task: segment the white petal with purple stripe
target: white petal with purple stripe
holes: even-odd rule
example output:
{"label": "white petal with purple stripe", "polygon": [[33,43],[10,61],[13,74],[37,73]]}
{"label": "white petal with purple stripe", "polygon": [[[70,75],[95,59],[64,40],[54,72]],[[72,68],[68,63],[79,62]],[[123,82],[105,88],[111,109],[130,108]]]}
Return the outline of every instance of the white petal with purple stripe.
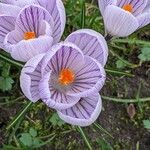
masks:
{"label": "white petal with purple stripe", "polygon": [[14,30],[15,26],[15,18],[10,16],[0,16],[0,48],[3,48],[5,49],[5,51],[9,52],[9,50],[4,48],[4,42],[4,40],[6,36],[10,31]]}
{"label": "white petal with purple stripe", "polygon": [[70,108],[64,110],[58,111],[58,114],[61,119],[70,124],[75,125],[83,126],[88,126],[92,124],[98,117],[101,111],[102,107],[102,103],[100,95],[98,93],[96,94],[92,94],[90,97],[82,98],[80,100],[77,104]]}
{"label": "white petal with purple stripe", "polygon": [[137,18],[136,18],[130,13],[116,6],[110,5],[111,6],[107,6],[104,14],[104,22],[108,33],[113,36],[121,37],[125,37],[131,34],[138,29],[139,25]]}
{"label": "white petal with purple stripe", "polygon": [[82,30],[78,30],[69,35],[66,40],[67,41],[74,43],[76,45],[83,51],[84,55],[91,56],[93,58],[94,58],[99,61],[102,65],[103,67],[106,64],[108,55],[108,47],[106,42],[103,36],[99,33],[93,30],[87,29],[80,29]]}
{"label": "white petal with purple stripe", "polygon": [[91,93],[100,91],[100,90],[103,86],[105,82],[106,75],[103,66],[94,59],[88,56],[85,56],[85,62],[83,66],[81,67],[79,67],[78,71],[75,72],[75,80],[69,91],[68,90],[67,94],[73,96],[86,97],[90,95]]}
{"label": "white petal with purple stripe", "polygon": [[23,68],[21,72],[20,81],[20,85],[23,92],[26,97],[33,102],[35,102],[39,100],[40,99],[39,92],[39,83],[41,79],[41,62],[43,58],[44,54],[40,54],[38,55],[33,58],[29,60]]}
{"label": "white petal with purple stripe", "polygon": [[142,13],[145,8],[147,4],[148,0],[118,0],[117,2],[117,6],[121,7],[121,8],[126,5],[128,4],[131,5],[133,10],[132,9],[132,14],[136,16]]}

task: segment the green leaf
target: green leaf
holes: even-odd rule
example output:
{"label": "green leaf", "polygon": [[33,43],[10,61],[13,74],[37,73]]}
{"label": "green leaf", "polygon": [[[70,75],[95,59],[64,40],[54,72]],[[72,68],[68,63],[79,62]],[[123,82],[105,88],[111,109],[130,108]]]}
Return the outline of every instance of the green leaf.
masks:
{"label": "green leaf", "polygon": [[24,145],[29,147],[32,146],[32,141],[33,143],[31,135],[28,133],[22,133],[20,138],[19,139],[22,143]]}
{"label": "green leaf", "polygon": [[97,139],[97,143],[99,144],[101,150],[113,150],[113,149],[109,143],[104,139]]}
{"label": "green leaf", "polygon": [[144,127],[147,129],[150,129],[150,120],[143,120]]}
{"label": "green leaf", "polygon": [[53,126],[58,126],[56,125],[61,126],[64,124],[65,124],[65,122],[59,118],[58,114],[56,113],[54,113],[50,119],[49,121],[51,122]]}
{"label": "green leaf", "polygon": [[12,85],[14,82],[12,78],[10,77],[0,77],[0,88],[3,92],[8,91],[12,89]]}
{"label": "green leaf", "polygon": [[34,138],[33,141],[33,146],[37,146],[36,147],[41,144],[41,140],[37,138]]}
{"label": "green leaf", "polygon": [[126,67],[126,65],[123,61],[119,60],[117,60],[116,63],[116,65],[118,69],[122,69]]}
{"label": "green leaf", "polygon": [[10,65],[6,63],[3,64],[2,77],[9,77],[10,71]]}
{"label": "green leaf", "polygon": [[140,60],[144,62],[145,61],[150,61],[150,47],[144,47],[141,51],[141,53],[138,57]]}
{"label": "green leaf", "polygon": [[37,131],[35,129],[31,128],[30,128],[29,132],[32,137],[36,137],[37,135]]}

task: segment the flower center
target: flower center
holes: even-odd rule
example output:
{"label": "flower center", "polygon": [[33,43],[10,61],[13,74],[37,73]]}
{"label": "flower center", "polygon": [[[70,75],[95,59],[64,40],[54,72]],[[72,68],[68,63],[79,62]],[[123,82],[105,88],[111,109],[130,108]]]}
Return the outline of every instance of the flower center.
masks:
{"label": "flower center", "polygon": [[133,11],[133,6],[131,4],[127,4],[123,6],[122,9],[124,9],[124,10],[129,12],[132,13]]}
{"label": "flower center", "polygon": [[63,85],[67,85],[71,84],[74,80],[75,79],[75,75],[72,70],[68,69],[62,69],[59,75],[59,80],[58,78],[60,84],[61,83]]}
{"label": "flower center", "polygon": [[36,37],[36,36],[35,32],[25,32],[24,35],[24,40],[26,40],[35,39]]}

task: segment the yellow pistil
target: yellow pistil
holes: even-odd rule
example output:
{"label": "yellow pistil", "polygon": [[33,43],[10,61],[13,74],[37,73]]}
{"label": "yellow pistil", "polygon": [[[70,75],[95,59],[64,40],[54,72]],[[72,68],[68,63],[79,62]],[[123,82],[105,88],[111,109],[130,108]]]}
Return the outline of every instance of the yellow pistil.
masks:
{"label": "yellow pistil", "polygon": [[58,78],[60,84],[61,83],[63,85],[68,85],[72,83],[73,83],[74,79],[75,79],[75,75],[72,70],[68,69],[62,69],[59,75],[59,80]]}
{"label": "yellow pistil", "polygon": [[133,11],[133,6],[131,4],[127,4],[123,6],[122,9],[124,9],[124,10],[129,12],[132,13]]}
{"label": "yellow pistil", "polygon": [[25,32],[24,35],[24,40],[26,40],[35,39],[36,37],[36,36],[35,32]]}

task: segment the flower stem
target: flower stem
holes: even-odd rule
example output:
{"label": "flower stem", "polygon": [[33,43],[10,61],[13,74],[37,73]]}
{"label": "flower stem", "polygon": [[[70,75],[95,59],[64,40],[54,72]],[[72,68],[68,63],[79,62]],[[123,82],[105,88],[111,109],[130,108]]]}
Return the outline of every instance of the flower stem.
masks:
{"label": "flower stem", "polygon": [[32,105],[34,103],[32,102],[28,102],[26,106],[20,111],[22,112],[20,112],[15,116],[13,120],[6,128],[8,130],[14,126],[18,121],[21,117],[22,119],[23,114],[24,116],[25,114],[29,109]]}
{"label": "flower stem", "polygon": [[83,138],[89,150],[92,150],[92,148],[88,140],[81,127],[79,126],[77,126],[77,127]]}
{"label": "flower stem", "polygon": [[150,101],[150,97],[146,98],[132,99],[122,99],[114,98],[110,97],[102,96],[103,99],[110,101],[121,103],[139,103],[139,99],[141,103],[142,102],[146,102]]}

